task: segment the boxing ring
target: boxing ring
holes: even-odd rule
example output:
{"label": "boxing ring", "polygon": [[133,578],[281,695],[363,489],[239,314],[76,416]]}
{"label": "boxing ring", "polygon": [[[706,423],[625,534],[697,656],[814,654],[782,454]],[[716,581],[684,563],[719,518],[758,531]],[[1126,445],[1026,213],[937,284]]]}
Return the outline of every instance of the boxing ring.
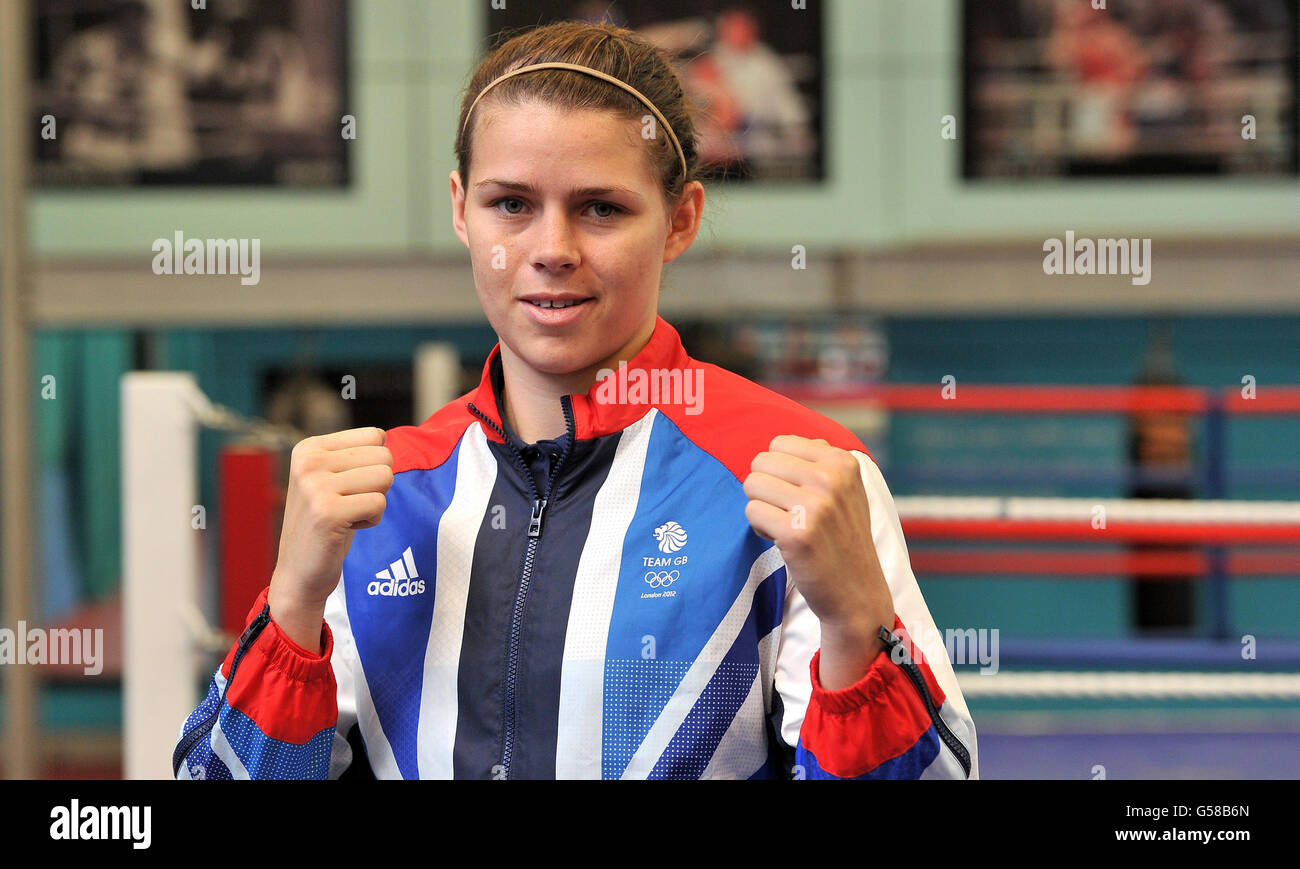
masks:
{"label": "boxing ring", "polygon": [[[949,655],[978,728],[983,778],[1292,778],[1300,776],[1300,616],[1286,635],[1257,636],[1231,612],[1229,584],[1245,580],[1300,584],[1300,501],[1226,499],[1227,483],[1287,485],[1300,479],[1300,467],[1241,468],[1231,464],[1229,428],[1237,419],[1300,415],[1300,387],[1271,387],[1254,397],[1239,389],[1049,385],[963,385],[947,398],[937,385],[884,384],[867,389],[784,386],[780,391],[831,416],[859,421],[870,408],[892,421],[905,414],[929,414],[951,422],[967,414],[1125,418],[1138,413],[1178,414],[1201,427],[1202,450],[1187,474],[1203,498],[1050,497],[1009,495],[901,494],[960,486],[995,489],[1110,488],[1169,480],[1168,469],[1044,467],[1005,462],[974,470],[881,463],[894,495],[913,568],[941,632],[958,635],[958,643],[931,643],[932,653]],[[1038,585],[1129,583],[1138,575],[1144,582],[1175,581],[1198,583],[1205,598],[1202,623],[1180,635],[1145,636],[1135,630],[1109,636],[1051,636],[1053,624],[1068,625],[1071,615],[1069,592],[1041,614],[1045,636],[998,635],[996,615],[985,624],[944,625],[963,616],[935,606],[948,583],[1022,582],[1027,596]]]}

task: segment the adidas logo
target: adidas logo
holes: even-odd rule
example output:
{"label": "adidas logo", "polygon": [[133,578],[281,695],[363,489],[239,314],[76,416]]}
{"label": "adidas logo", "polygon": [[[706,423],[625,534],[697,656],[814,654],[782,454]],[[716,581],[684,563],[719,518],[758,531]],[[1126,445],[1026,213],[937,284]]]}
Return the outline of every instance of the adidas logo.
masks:
{"label": "adidas logo", "polygon": [[403,551],[401,558],[391,563],[388,569],[381,570],[376,575],[376,580],[370,583],[367,590],[369,595],[402,597],[421,594],[425,591],[425,582],[420,578],[414,562],[410,546]]}

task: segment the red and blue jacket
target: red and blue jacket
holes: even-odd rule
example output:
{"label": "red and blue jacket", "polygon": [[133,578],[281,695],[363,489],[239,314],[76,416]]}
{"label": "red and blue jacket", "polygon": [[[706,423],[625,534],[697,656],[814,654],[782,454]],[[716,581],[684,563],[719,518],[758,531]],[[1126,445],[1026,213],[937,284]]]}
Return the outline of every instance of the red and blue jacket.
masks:
{"label": "red and blue jacket", "polygon": [[[561,398],[568,432],[553,442],[525,445],[509,431],[500,410],[503,388],[498,345],[489,356],[479,386],[422,422],[387,432],[395,475],[381,523],[356,533],[322,624],[320,649],[305,649],[290,640],[270,617],[265,588],[250,610],[247,628],[213,676],[206,698],[183,724],[172,763],[179,778],[803,778],[807,779],[976,778],[976,731],[946,655],[925,655],[913,638],[937,633],[914,576],[891,495],[874,461],[859,440],[839,424],[730,372],[688,357],[674,328],[660,318],[647,347],[585,394]],[[857,457],[870,507],[872,537],[897,613],[885,646],[858,683],[832,692],[818,681],[819,622],[788,575],[778,548],[749,527],[742,485],[753,458],[781,433],[824,439]]]}

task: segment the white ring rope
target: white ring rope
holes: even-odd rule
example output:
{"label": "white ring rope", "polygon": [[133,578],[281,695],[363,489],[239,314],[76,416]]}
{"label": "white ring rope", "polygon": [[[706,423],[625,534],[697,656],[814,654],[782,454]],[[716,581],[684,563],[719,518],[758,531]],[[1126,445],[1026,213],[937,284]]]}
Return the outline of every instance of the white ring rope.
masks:
{"label": "white ring rope", "polygon": [[1300,524],[1300,501],[1177,500],[1173,499],[1115,499],[961,496],[896,496],[894,502],[900,519],[1011,519],[1033,521],[1091,521],[1100,507],[1108,521],[1162,523],[1220,523],[1284,525]]}
{"label": "white ring rope", "polygon": [[1275,700],[1300,700],[1300,673],[1152,672],[1003,671],[998,673],[958,672],[957,676],[962,693],[966,698],[1021,697],[1071,697],[1161,699],[1181,698],[1218,699],[1260,698]]}
{"label": "white ring rope", "polygon": [[247,417],[225,406],[211,403],[200,393],[189,401],[195,420],[202,426],[210,429],[244,434],[268,446],[277,447],[291,447],[307,435],[291,426],[270,423],[259,418]]}

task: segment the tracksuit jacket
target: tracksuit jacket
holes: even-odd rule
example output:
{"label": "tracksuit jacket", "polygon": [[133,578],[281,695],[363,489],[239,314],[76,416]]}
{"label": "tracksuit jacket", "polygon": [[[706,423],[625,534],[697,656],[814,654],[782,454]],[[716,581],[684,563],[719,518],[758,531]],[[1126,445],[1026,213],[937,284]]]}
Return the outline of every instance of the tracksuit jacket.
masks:
{"label": "tracksuit jacket", "polygon": [[[946,654],[922,654],[937,631],[912,572],[893,501],[879,468],[858,439],[835,422],[724,369],[688,357],[674,328],[660,318],[647,347],[585,394],[561,398],[568,432],[554,441],[525,446],[506,426],[498,399],[503,390],[498,344],[485,364],[480,385],[421,423],[387,432],[395,472],[381,523],[357,532],[326,610],[319,649],[305,649],[289,639],[270,617],[265,588],[250,610],[247,628],[213,675],[205,699],[183,724],[172,762],[178,778],[841,778],[974,778],[978,774],[975,729]],[[826,691],[818,682],[819,622],[791,580],[776,545],[751,530],[742,485],[753,459],[780,433],[822,438],[856,456],[869,502],[872,537],[897,615],[882,650],[857,684]]]}

